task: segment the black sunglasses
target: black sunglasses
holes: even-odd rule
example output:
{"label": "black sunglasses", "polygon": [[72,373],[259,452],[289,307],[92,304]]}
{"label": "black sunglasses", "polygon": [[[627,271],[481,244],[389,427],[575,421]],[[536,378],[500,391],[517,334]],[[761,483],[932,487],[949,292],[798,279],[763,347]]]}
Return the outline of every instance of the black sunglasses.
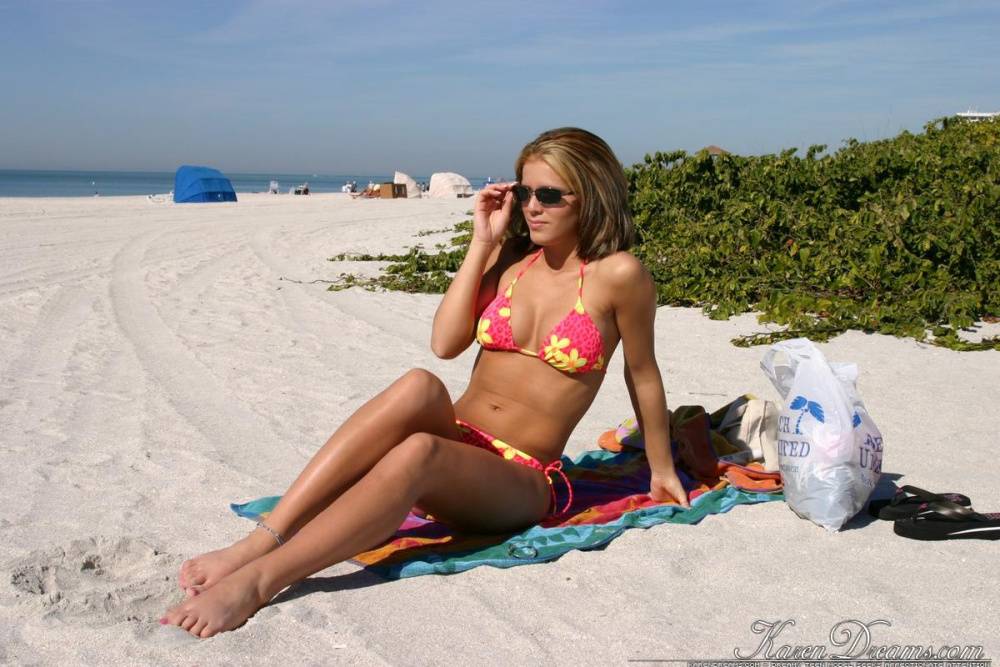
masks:
{"label": "black sunglasses", "polygon": [[512,188],[515,199],[521,204],[527,203],[531,198],[533,194],[540,204],[548,206],[556,205],[562,200],[565,195],[574,193],[570,191],[565,192],[556,188],[548,187],[542,187],[534,190],[526,186],[518,185]]}

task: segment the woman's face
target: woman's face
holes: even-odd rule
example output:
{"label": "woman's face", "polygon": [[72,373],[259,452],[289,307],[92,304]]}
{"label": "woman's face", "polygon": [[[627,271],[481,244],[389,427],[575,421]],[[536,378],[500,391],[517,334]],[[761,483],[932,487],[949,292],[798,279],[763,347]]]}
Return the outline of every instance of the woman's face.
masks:
{"label": "woman's face", "polygon": [[[544,246],[558,242],[571,240],[575,244],[578,238],[579,212],[579,196],[575,194],[566,194],[556,205],[544,205],[539,202],[536,196],[532,195],[528,201],[521,204],[522,212],[529,229],[532,242],[537,245]],[[525,162],[522,169],[522,177],[519,184],[527,187],[534,191],[544,187],[556,189],[568,193],[571,189],[543,159],[533,158]]]}

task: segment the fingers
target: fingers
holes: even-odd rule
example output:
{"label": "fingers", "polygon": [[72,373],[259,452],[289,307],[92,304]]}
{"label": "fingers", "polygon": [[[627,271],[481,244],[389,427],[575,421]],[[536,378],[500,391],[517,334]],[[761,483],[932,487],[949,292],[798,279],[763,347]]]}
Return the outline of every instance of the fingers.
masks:
{"label": "fingers", "polygon": [[514,201],[514,197],[513,190],[511,189],[504,194],[502,204],[502,209],[508,214],[513,205]]}
{"label": "fingers", "polygon": [[492,191],[493,192],[504,192],[508,191],[518,184],[515,182],[503,182],[501,183],[493,183],[483,187],[482,192]]}
{"label": "fingers", "polygon": [[493,205],[493,210],[502,210],[505,215],[509,213],[514,201],[513,189],[514,183],[506,183],[504,184],[494,184],[487,196]]}
{"label": "fingers", "polygon": [[676,484],[664,483],[655,484],[651,487],[649,495],[654,500],[658,502],[675,502],[679,505],[685,508],[690,508],[690,504],[687,497],[687,493],[679,479]]}
{"label": "fingers", "polygon": [[676,485],[671,485],[666,488],[671,500],[673,500],[683,507],[688,509],[690,506],[686,491],[678,479]]}
{"label": "fingers", "polygon": [[479,191],[475,205],[473,238],[488,243],[495,243],[501,239],[511,218],[511,210],[515,200],[513,193],[513,188],[517,183],[494,183],[486,186]]}
{"label": "fingers", "polygon": [[662,503],[670,503],[672,502],[684,508],[690,508],[690,505],[686,498],[686,494],[662,493],[650,494],[650,496],[653,500]]}
{"label": "fingers", "polygon": [[479,201],[492,210],[506,206],[509,197],[512,197],[512,187],[516,184],[512,183],[495,183],[484,187],[479,194]]}

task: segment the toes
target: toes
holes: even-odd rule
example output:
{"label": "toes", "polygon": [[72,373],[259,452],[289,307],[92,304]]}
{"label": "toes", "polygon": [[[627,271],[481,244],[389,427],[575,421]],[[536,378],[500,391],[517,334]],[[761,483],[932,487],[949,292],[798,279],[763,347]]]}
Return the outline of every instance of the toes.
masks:
{"label": "toes", "polygon": [[208,624],[207,620],[203,620],[199,619],[188,631],[195,636],[202,637],[202,634]]}
{"label": "toes", "polygon": [[179,570],[178,579],[178,584],[180,588],[185,588],[191,584],[188,580],[188,572],[190,565],[190,561],[184,561],[181,566]]}
{"label": "toes", "polygon": [[182,603],[170,608],[160,620],[161,624],[168,624],[177,626],[181,626],[182,622],[188,617],[191,612],[186,603]]}
{"label": "toes", "polygon": [[219,632],[216,629],[206,624],[204,628],[202,629],[198,635],[201,638],[207,638],[213,636]]}
{"label": "toes", "polygon": [[205,589],[205,587],[201,585],[195,585],[193,586],[189,586],[185,588],[185,593],[186,597],[191,598],[196,596],[202,593]]}
{"label": "toes", "polygon": [[181,588],[188,588],[194,585],[200,584],[204,584],[207,578],[200,566],[201,564],[198,559],[192,559],[184,562],[181,567],[178,578],[178,583]]}
{"label": "toes", "polygon": [[183,620],[180,624],[181,628],[187,631],[190,631],[199,619],[197,615],[192,614],[188,614]]}
{"label": "toes", "polygon": [[186,578],[186,588],[206,583],[207,577],[202,571],[193,569],[191,570]]}

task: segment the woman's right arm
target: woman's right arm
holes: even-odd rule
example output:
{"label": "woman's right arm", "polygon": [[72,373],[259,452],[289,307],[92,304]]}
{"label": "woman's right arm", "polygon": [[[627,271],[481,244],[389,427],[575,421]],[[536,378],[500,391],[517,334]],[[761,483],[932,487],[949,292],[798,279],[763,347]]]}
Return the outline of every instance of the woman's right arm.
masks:
{"label": "woman's right arm", "polygon": [[513,200],[511,189],[514,184],[491,184],[482,190],[477,197],[474,215],[472,240],[462,264],[445,294],[435,314],[432,331],[431,348],[436,356],[446,359],[454,358],[463,352],[474,341],[476,316],[494,297],[502,268],[498,260],[501,254],[501,241],[509,223]]}

